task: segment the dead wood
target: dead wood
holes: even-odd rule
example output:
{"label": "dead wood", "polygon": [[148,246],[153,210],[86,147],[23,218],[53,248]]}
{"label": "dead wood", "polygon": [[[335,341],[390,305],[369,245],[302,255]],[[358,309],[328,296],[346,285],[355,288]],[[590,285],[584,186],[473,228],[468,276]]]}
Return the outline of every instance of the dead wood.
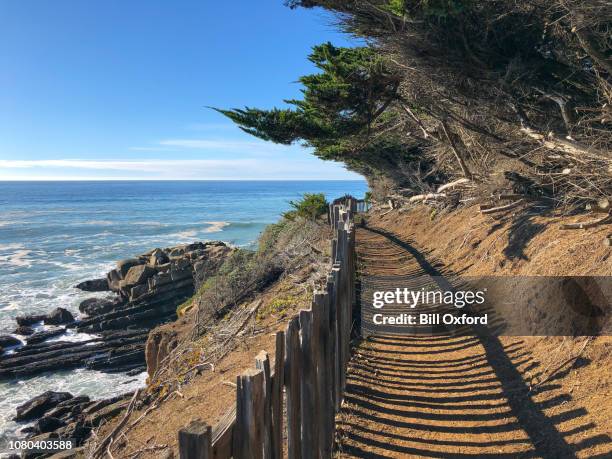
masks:
{"label": "dead wood", "polygon": [[525,201],[523,200],[525,199],[521,199],[509,204],[501,206],[488,208],[481,204],[480,211],[483,214],[489,214],[506,211],[506,210],[510,210],[518,206]]}

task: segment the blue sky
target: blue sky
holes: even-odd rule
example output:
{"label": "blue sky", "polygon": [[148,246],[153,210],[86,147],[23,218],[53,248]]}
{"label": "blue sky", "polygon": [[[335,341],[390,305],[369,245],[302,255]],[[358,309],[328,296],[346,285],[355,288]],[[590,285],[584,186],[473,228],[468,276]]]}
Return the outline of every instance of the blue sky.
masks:
{"label": "blue sky", "polygon": [[272,107],[285,99],[299,97],[298,76],[315,70],[305,58],[313,45],[329,40],[338,45],[355,44],[332,27],[333,19],[320,11],[288,9],[281,0],[235,0],[224,2],[209,0],[1,0],[0,9],[0,180],[35,179],[359,179],[336,163],[320,161],[300,146],[285,147],[266,143],[245,134],[220,115],[204,106],[235,107],[249,106]]}

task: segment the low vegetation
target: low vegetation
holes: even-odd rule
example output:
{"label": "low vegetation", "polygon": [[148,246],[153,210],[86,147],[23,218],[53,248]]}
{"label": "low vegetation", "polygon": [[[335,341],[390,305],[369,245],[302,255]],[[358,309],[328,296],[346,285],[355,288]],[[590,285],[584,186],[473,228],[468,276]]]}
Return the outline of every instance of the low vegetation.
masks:
{"label": "low vegetation", "polygon": [[[228,256],[217,272],[202,281],[193,297],[178,307],[177,314],[182,317],[189,313],[195,314],[198,325],[196,335],[201,335],[213,324],[224,317],[235,306],[247,300],[284,275],[289,275],[294,271],[310,263],[314,267],[325,262],[324,252],[316,246],[329,231],[325,222],[321,217],[327,214],[328,204],[323,194],[306,194],[300,200],[290,202],[293,209],[284,214],[279,222],[267,226],[259,238],[256,250],[238,249]],[[295,303],[296,297],[290,295],[279,299],[278,310],[285,309],[280,306]],[[276,307],[271,305],[268,312],[272,312]]]}
{"label": "low vegetation", "polygon": [[323,193],[314,194],[312,193],[305,193],[302,199],[297,201],[290,201],[289,203],[293,210],[291,210],[283,214],[284,218],[290,220],[295,220],[296,217],[300,217],[311,221],[315,221],[320,217],[327,214],[329,206],[329,203],[327,202]]}

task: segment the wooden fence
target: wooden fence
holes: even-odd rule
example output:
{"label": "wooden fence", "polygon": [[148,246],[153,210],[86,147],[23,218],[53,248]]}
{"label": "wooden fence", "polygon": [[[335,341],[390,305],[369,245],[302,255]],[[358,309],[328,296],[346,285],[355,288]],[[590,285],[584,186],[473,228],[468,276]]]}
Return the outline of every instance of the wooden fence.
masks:
{"label": "wooden fence", "polygon": [[263,350],[256,358],[255,367],[236,378],[236,404],[214,428],[195,421],[178,432],[180,459],[270,459],[323,459],[330,458],[332,454],[336,414],[340,408],[346,382],[346,369],[350,354],[350,341],[353,322],[352,311],[355,298],[354,286],[355,278],[354,232],[353,215],[358,207],[358,200],[348,197],[330,205],[330,223],[334,233],[332,244],[332,266],[324,289],[314,293],[311,309],[301,311],[287,323],[286,330],[276,333],[274,363]]}

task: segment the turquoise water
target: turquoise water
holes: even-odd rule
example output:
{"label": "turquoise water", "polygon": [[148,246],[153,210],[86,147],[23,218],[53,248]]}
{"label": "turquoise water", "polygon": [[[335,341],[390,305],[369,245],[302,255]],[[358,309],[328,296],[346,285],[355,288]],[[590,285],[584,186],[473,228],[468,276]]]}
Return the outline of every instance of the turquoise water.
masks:
{"label": "turquoise water", "polygon": [[[14,317],[19,314],[45,312],[61,305],[75,312],[80,301],[93,295],[77,291],[73,286],[83,280],[102,276],[119,260],[139,254],[156,247],[164,247],[196,241],[219,240],[238,246],[252,246],[265,226],[278,220],[281,213],[289,208],[288,201],[298,199],[304,192],[323,192],[329,200],[348,194],[363,197],[368,188],[364,181],[230,181],[156,182],[138,181],[134,182],[0,182],[0,333],[11,332],[15,327]],[[24,381],[0,383],[0,444],[3,436],[12,435],[17,426],[8,420],[17,404],[45,390],[59,388],[78,394],[105,396],[129,390],[144,383],[144,375],[137,378],[81,370],[60,375],[45,375]]]}

